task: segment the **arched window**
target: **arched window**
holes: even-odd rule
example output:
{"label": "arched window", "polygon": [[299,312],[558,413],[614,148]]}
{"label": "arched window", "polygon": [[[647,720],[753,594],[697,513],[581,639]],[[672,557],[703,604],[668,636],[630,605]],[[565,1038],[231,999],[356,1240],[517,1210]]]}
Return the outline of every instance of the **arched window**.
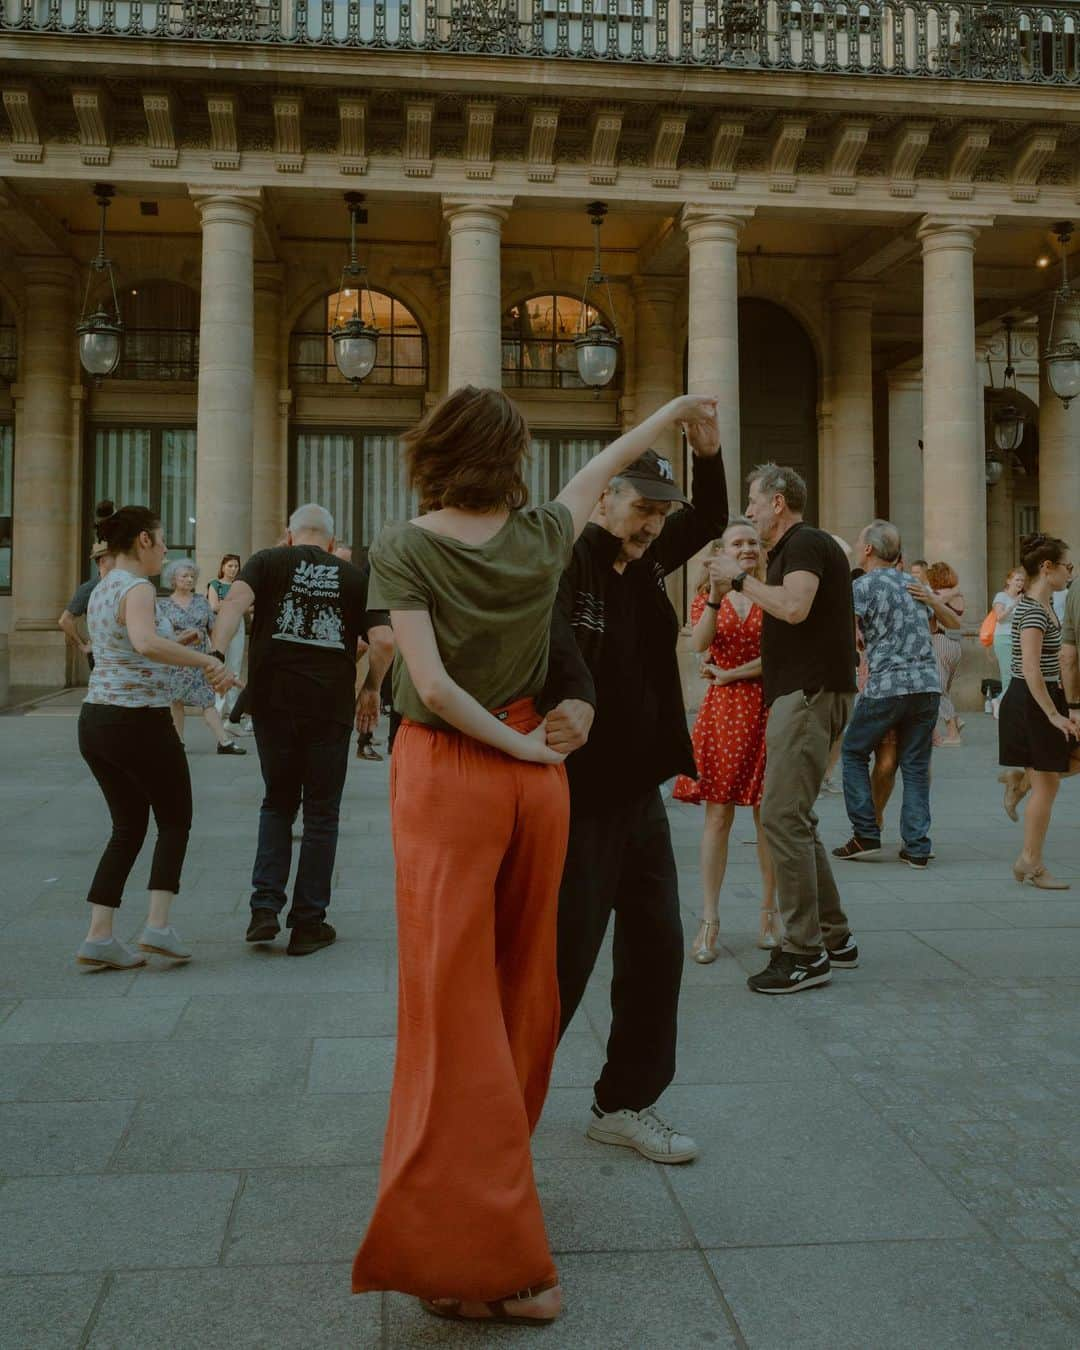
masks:
{"label": "arched window", "polygon": [[116,373],[117,379],[167,381],[196,381],[198,368],[199,300],[195,292],[186,286],[168,281],[151,281],[125,288],[120,295],[121,318],[124,324],[121,358]]}
{"label": "arched window", "polygon": [[[581,301],[566,295],[546,293],[531,297],[512,306],[504,316],[502,324],[502,383],[505,388],[539,388],[580,389],[586,387],[578,375],[574,337],[597,318],[609,326],[609,321],[591,306],[587,306],[587,316],[583,326]],[[618,386],[619,374],[613,383]]]}
{"label": "arched window", "polygon": [[[293,384],[346,384],[335,363],[329,331],[332,325],[358,315],[370,323],[372,319],[366,292],[347,289],[339,294],[335,292],[316,301],[300,316],[290,338],[290,373]],[[384,292],[371,290],[375,325],[381,333],[375,365],[363,385],[389,385],[425,388],[428,381],[428,358],[426,338],[418,320],[402,302]],[[359,309],[362,297],[363,311]]]}

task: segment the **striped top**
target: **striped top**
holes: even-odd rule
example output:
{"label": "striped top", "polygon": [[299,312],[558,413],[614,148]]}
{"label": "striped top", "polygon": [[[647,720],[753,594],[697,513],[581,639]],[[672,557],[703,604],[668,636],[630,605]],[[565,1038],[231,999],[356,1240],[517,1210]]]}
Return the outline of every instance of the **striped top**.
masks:
{"label": "striped top", "polygon": [[1055,614],[1050,613],[1041,603],[1024,594],[1017,603],[1012,615],[1012,629],[1011,674],[1017,677],[1023,677],[1021,642],[1020,635],[1024,629],[1038,628],[1044,634],[1040,660],[1040,670],[1047,683],[1060,683],[1061,626]]}

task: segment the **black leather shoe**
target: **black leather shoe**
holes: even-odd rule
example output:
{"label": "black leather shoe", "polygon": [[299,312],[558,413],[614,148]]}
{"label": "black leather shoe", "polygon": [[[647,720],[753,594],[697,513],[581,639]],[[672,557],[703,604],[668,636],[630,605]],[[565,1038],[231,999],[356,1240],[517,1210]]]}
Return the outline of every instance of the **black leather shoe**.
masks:
{"label": "black leather shoe", "polygon": [[246,942],[262,942],[273,941],[280,932],[280,926],[277,916],[271,911],[263,909],[254,911],[246,933]]}
{"label": "black leather shoe", "polygon": [[296,956],[307,955],[332,944],[336,938],[336,930],[326,921],[315,921],[310,923],[298,924],[293,927],[286,954]]}
{"label": "black leather shoe", "polygon": [[248,750],[232,741],[223,743],[219,743],[217,747],[217,754],[222,755],[246,755]]}

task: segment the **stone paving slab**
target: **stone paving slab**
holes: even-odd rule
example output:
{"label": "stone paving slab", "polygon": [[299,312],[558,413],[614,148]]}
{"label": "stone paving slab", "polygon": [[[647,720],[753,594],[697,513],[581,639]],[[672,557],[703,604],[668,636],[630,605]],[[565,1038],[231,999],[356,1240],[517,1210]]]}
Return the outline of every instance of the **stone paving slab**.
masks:
{"label": "stone paving slab", "polygon": [[763,1247],[753,1250],[709,1253],[709,1260],[748,1344],[758,1350],[786,1350],[795,1344],[806,1350],[909,1350],[914,1346],[948,1350],[975,1345],[1028,1346],[1046,1350],[1069,1350],[1076,1345],[1076,1331],[1041,1292],[1035,1280],[1020,1276],[1013,1261],[987,1243],[886,1243],[868,1245]]}
{"label": "stone paving slab", "polygon": [[[1080,907],[1080,796],[1064,785],[1047,856],[1077,890],[1044,897],[1010,878],[1021,830],[1002,816],[989,725],[973,717],[968,747],[935,765],[935,865],[917,874],[894,858],[837,869],[864,954],[860,969],[798,999],[754,999],[744,982],[768,957],[755,946],[759,889],[749,812],[738,813],[722,905],[722,957],[710,967],[685,966],[677,1081],[660,1106],[703,1145],[695,1165],[667,1170],[583,1136],[609,1018],[610,941],[556,1061],[552,1090],[533,1143],[537,1174],[568,1313],[543,1339],[556,1349],[669,1346],[984,1349],[987,1345],[1074,1346],[1080,1343],[1080,970],[1075,946]],[[134,975],[80,973],[70,961],[85,922],[84,890],[105,833],[105,808],[73,749],[73,709],[44,718],[0,718],[0,813],[18,825],[0,835],[0,1122],[11,1147],[0,1146],[0,1345],[122,1348],[515,1345],[533,1332],[443,1324],[400,1295],[350,1297],[348,1267],[374,1198],[390,1080],[396,1009],[393,874],[385,805],[387,766],[351,763],[335,877],[336,946],[303,961],[245,944],[247,880],[261,786],[256,758],[218,760],[202,725],[188,729],[197,808],[192,856],[174,920],[196,948],[190,967],[158,962]],[[700,912],[700,810],[671,807],[688,946]],[[841,801],[821,801],[822,834],[830,848],[848,837]],[[145,904],[134,885],[118,931],[137,934]],[[896,804],[885,833],[895,850]],[[149,841],[133,876],[148,871]]]}
{"label": "stone paving slab", "polygon": [[236,1174],[214,1173],[27,1177],[7,1179],[0,1191],[0,1268],[6,1273],[64,1273],[157,1267],[161,1268],[214,1265],[218,1260],[239,1182]]}
{"label": "stone paving slab", "polygon": [[308,1264],[243,1270],[210,1269],[175,1272],[165,1269],[117,1275],[111,1279],[89,1342],[90,1350],[206,1350],[210,1347],[252,1350],[375,1350],[381,1344],[379,1300],[347,1297],[349,1266],[342,1264]]}

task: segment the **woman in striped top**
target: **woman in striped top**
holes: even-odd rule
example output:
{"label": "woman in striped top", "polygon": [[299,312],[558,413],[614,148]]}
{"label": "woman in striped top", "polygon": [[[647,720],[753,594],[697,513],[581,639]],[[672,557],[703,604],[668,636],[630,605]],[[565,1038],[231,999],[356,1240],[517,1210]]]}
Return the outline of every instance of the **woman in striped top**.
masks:
{"label": "woman in striped top", "polygon": [[1053,877],[1043,865],[1042,851],[1061,777],[1080,770],[1080,711],[1071,716],[1061,684],[1060,666],[1061,628],[1052,605],[1052,595],[1066,587],[1074,570],[1065,541],[1038,533],[1021,541],[1021,563],[1027,576],[1027,588],[1012,614],[1013,641],[1011,663],[1012,679],[999,707],[999,764],[1012,767],[999,779],[1005,783],[1005,810],[1015,819],[1015,806],[1030,788],[1032,798],[1025,812],[1023,849],[1012,870],[1017,880],[1045,890],[1065,890],[1070,885]]}

